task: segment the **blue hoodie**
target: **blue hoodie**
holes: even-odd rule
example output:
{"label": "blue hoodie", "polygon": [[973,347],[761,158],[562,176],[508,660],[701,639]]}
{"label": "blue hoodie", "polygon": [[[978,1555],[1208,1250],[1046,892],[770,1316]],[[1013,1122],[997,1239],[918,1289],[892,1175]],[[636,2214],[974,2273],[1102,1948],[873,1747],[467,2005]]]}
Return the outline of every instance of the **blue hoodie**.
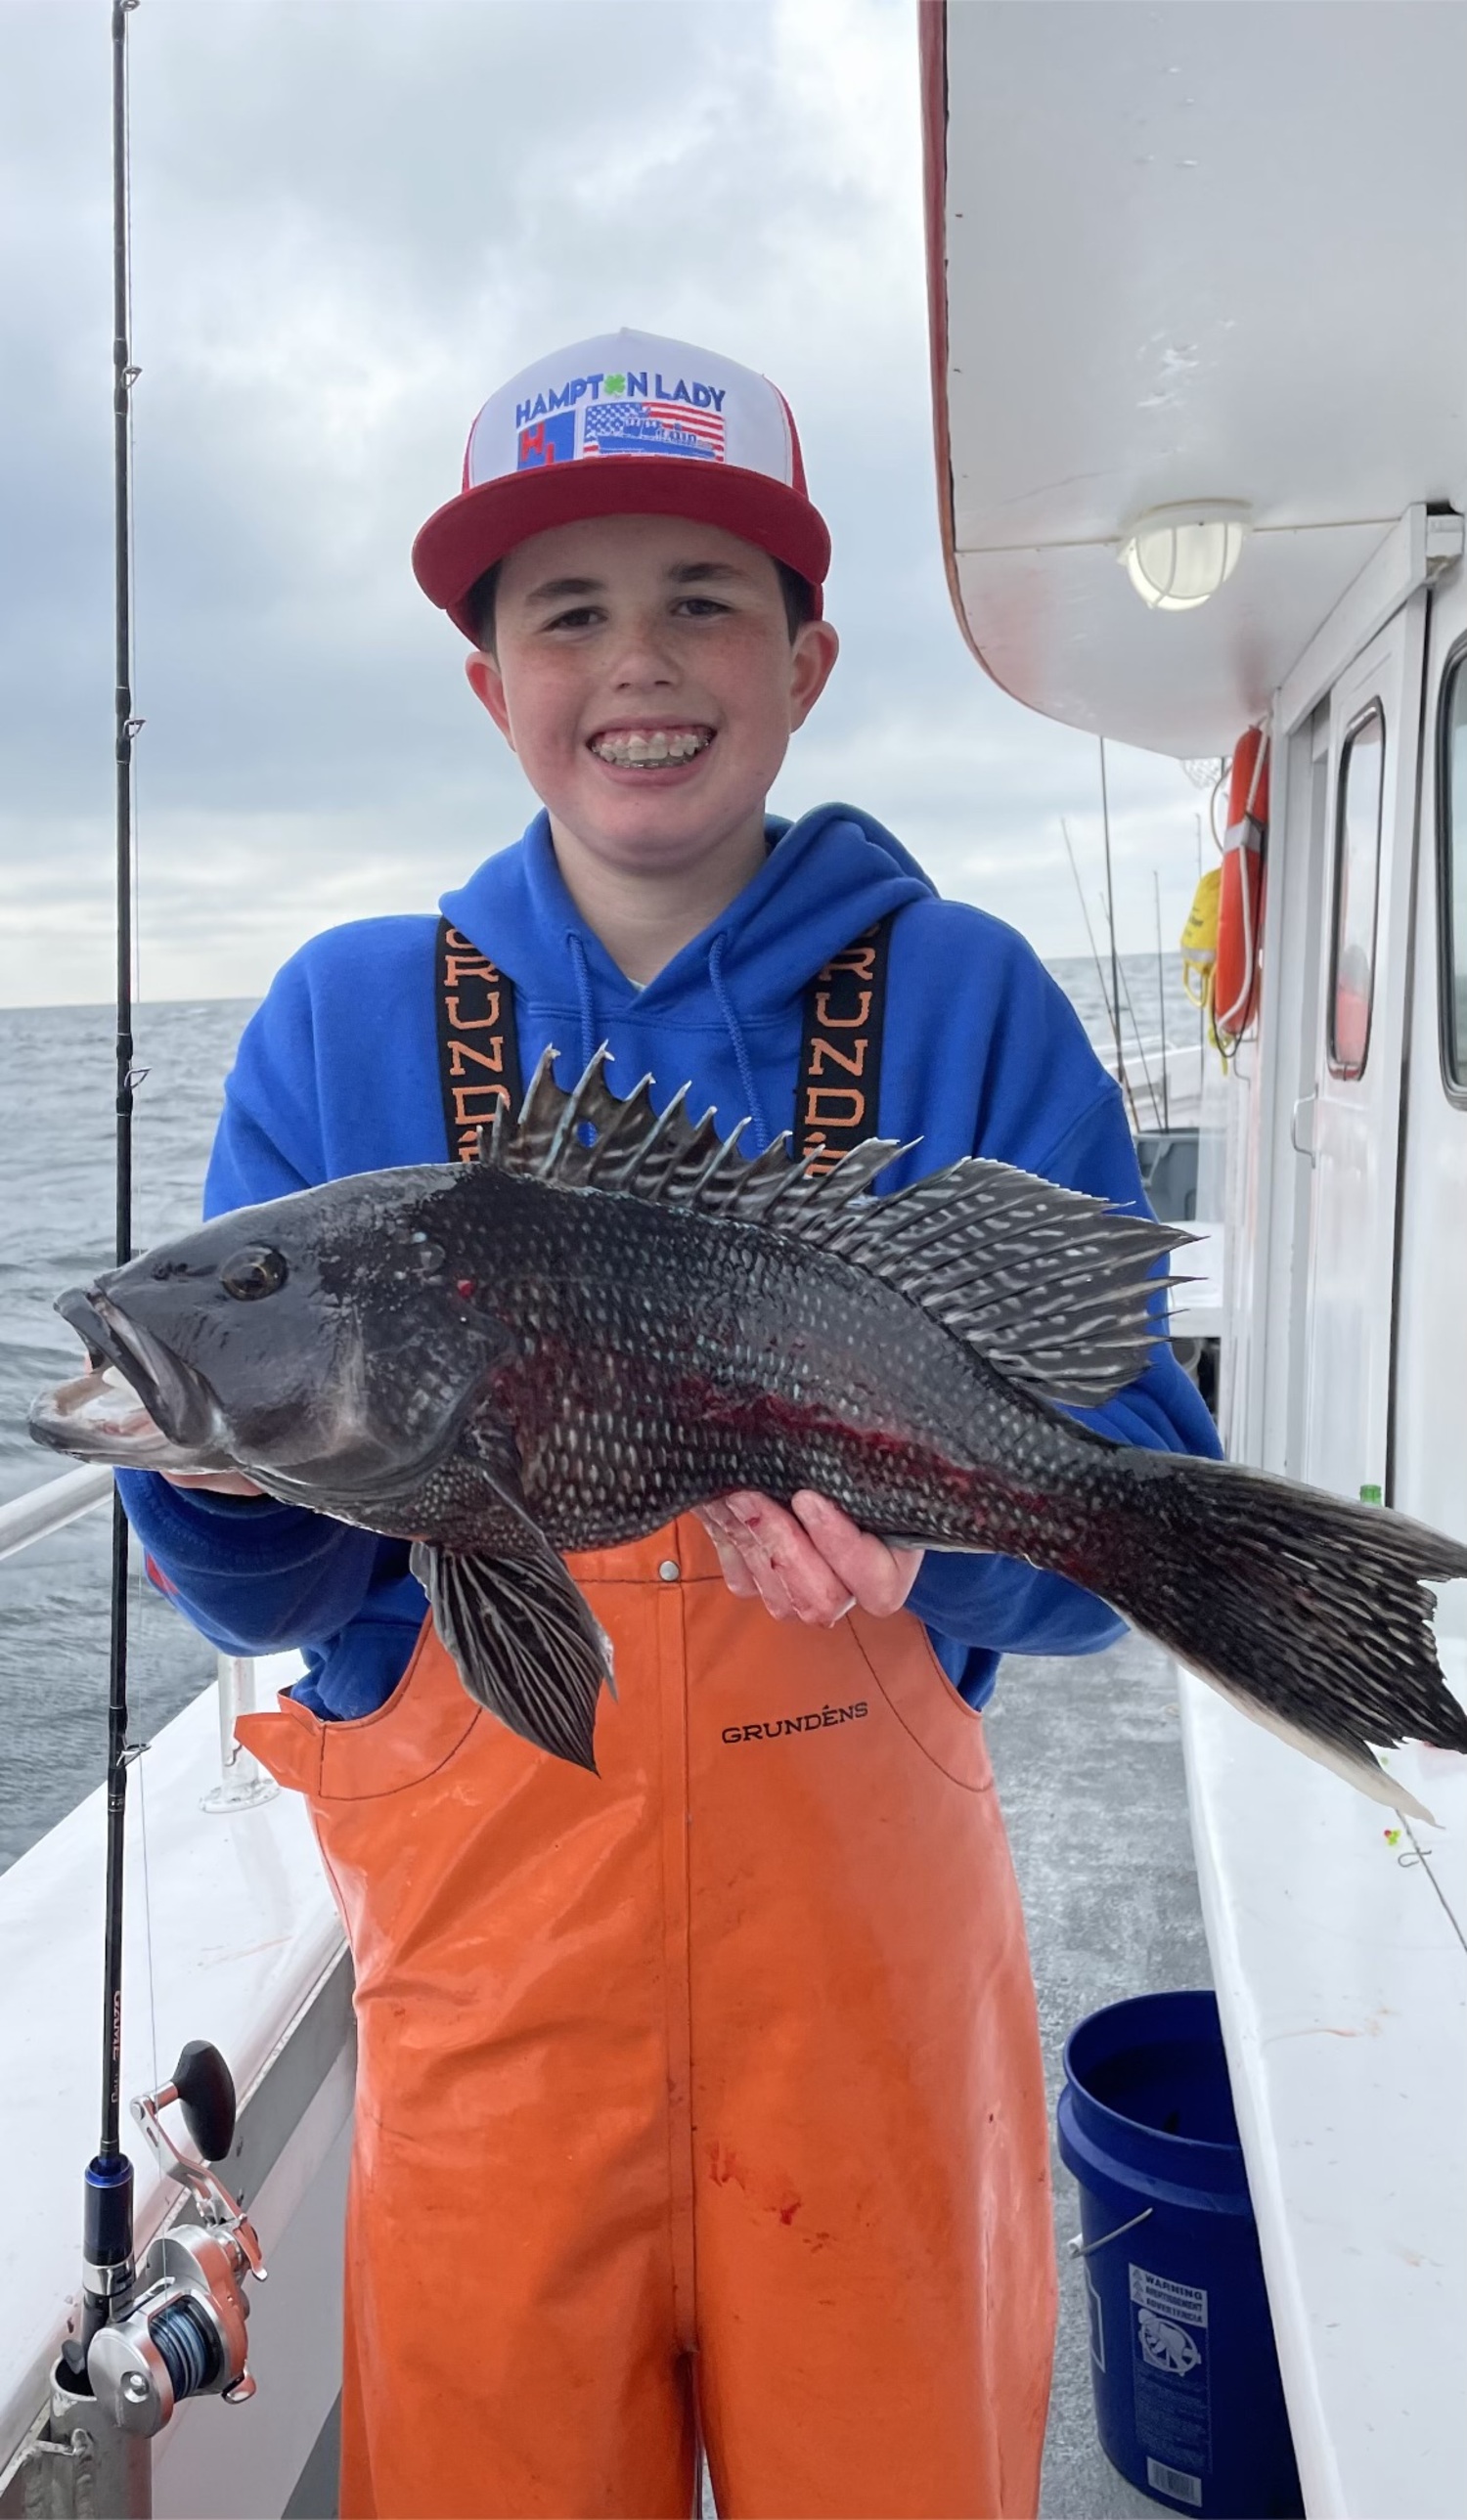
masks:
{"label": "blue hoodie", "polygon": [[[805,986],[831,956],[893,912],[879,1119],[883,1136],[921,1144],[882,1176],[887,1191],[977,1151],[1133,1208],[1145,1203],[1119,1091],[1100,1066],[1070,1004],[1019,934],[976,908],[944,902],[902,846],[867,815],[836,804],[770,828],[766,864],[716,921],[642,989],[629,982],[574,908],[558,870],[546,815],[441,902],[442,914],[511,977],[525,1074],[553,1041],[566,1086],[606,1040],[622,1092],[650,1071],[661,1102],[691,1079],[694,1108],[713,1103],[724,1131],[749,1118],[751,1150],[792,1125]],[[206,1216],[375,1167],[445,1161],[447,1151],[436,1066],[433,919],[401,916],[355,922],[318,935],[285,966],[242,1038],[206,1179]],[[403,1671],[427,1606],[402,1546],[291,1507],[176,1490],[156,1474],[120,1473],[124,1505],[160,1580],[204,1634],[230,1653],[302,1648],[308,1675],[296,1693],[323,1718],[360,1718],[385,1702]],[[990,1693],[999,1654],[1093,1651],[1122,1632],[1113,1611],[1063,1579],[997,1555],[928,1555],[910,1598],[950,1677],[974,1706]],[[1163,1346],[1142,1377],[1086,1420],[1129,1444],[1215,1454],[1215,1431],[1198,1394]]]}

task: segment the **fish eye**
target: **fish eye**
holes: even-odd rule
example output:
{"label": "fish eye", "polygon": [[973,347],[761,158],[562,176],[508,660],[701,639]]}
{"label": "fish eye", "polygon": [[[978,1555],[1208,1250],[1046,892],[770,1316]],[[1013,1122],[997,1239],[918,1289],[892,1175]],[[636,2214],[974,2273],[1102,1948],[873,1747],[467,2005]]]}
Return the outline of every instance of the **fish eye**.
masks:
{"label": "fish eye", "polygon": [[446,1255],[442,1247],[420,1231],[412,1233],[409,1240],[408,1263],[416,1274],[426,1277],[436,1274],[443,1266]]}
{"label": "fish eye", "polygon": [[221,1282],[226,1293],[237,1300],[253,1300],[272,1294],[284,1284],[288,1276],[287,1262],[282,1254],[269,1246],[247,1246],[232,1256],[221,1271]]}

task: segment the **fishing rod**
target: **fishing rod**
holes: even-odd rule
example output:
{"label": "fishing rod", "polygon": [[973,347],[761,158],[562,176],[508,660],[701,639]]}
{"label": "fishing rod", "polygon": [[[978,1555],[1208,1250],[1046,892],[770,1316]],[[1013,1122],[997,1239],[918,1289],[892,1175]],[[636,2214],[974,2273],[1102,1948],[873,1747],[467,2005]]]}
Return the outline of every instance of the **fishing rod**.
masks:
{"label": "fishing rod", "polygon": [[[64,2347],[53,2384],[49,2450],[71,2453],[72,2492],[53,2501],[133,2516],[151,2508],[151,2476],[140,2439],[160,2430],[181,2399],[206,2392],[242,2400],[255,2391],[246,2365],[244,2272],[264,2273],[255,2233],[212,2168],[234,2145],[235,2092],[224,2057],[204,2042],[187,2044],[169,2084],[132,2102],[134,2114],[166,2175],[191,2195],[200,2222],[165,2228],[138,2267],[134,2242],[134,2169],[121,2143],[123,1925],[128,1771],[139,1750],[128,1738],[128,1524],[115,1492],[112,1531],[100,2136],[84,2175],[83,2279],[78,2327]],[[132,681],[132,392],[139,374],[131,355],[127,22],[139,0],[110,0],[112,66],[113,344],[116,991],[115,1022],[115,1252],[118,1266],[132,1258],[134,1056],[133,1022],[134,746],[143,722],[134,712]],[[160,2114],[177,2101],[201,2159],[179,2149]]]}
{"label": "fishing rod", "polygon": [[[1151,1102],[1153,1116],[1158,1127],[1162,1126],[1160,1104],[1131,993],[1129,979],[1123,961],[1120,966],[1121,986],[1136,1047],[1136,1051],[1147,1092]],[[1132,1107],[1134,1112],[1134,1099],[1132,1095]]]}
{"label": "fishing rod", "polygon": [[1112,1017],[1113,1039],[1114,1035],[1114,1021],[1100,958],[1090,918],[1090,914],[1066,818],[1061,817],[1061,828],[1085,929],[1095,972],[1106,1012]]}
{"label": "fishing rod", "polygon": [[[137,0],[115,0],[112,10],[113,340],[116,998],[115,1130],[115,1258],[120,1266],[132,1257],[132,1125],[134,1091],[132,1016],[133,754],[141,722],[134,717],[131,682],[131,395],[137,373],[131,362],[126,56],[126,20]],[[121,1978],[128,1742],[127,1645],[128,1527],[115,1487],[113,1500],[107,1772],[107,1828],[103,1992],[103,2072],[100,2141],[86,2174],[86,2234],[82,2346],[106,2321],[115,2287],[131,2279],[133,2169],[120,2144]]]}
{"label": "fishing rod", "polygon": [[1114,901],[1111,839],[1105,740],[1103,736],[1098,738],[1106,878],[1106,897],[1112,975],[1112,1011],[1119,1082],[1131,1109],[1133,1126],[1139,1126],[1133,1097],[1125,1074],[1120,1017],[1120,971]]}
{"label": "fishing rod", "polygon": [[1061,827],[1104,1009],[1110,1020],[1117,1064],[1117,1078],[1130,1110],[1133,1131],[1139,1129],[1139,1121],[1128,1080],[1124,1073],[1119,1031],[1119,1017],[1108,989],[1091,921],[1090,914],[1066,818],[1061,817]]}
{"label": "fishing rod", "polygon": [[1119,1082],[1130,1109],[1133,1130],[1139,1131],[1140,1123],[1134,1091],[1124,1069],[1120,1007],[1123,993],[1135,1041],[1137,1055],[1157,1126],[1162,1126],[1161,1108],[1124,968],[1119,955],[1113,891],[1108,794],[1104,738],[1099,738],[1106,875],[1106,904],[1112,972],[1111,1005]]}
{"label": "fishing rod", "polygon": [[1162,1056],[1162,1125],[1164,1130],[1169,1130],[1169,1053],[1166,1000],[1165,968],[1163,952],[1159,874],[1153,871],[1156,934],[1158,1002]]}

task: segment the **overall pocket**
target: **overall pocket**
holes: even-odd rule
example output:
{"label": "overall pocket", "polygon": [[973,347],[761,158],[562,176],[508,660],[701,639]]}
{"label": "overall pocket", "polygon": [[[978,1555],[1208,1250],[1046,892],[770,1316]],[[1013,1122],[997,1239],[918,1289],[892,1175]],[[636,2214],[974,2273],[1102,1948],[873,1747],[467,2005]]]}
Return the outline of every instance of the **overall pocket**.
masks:
{"label": "overall pocket", "polygon": [[368,1715],[344,1721],[323,1721],[295,1699],[284,1697],[275,1711],[241,1717],[236,1729],[239,1737],[280,1784],[323,1803],[375,1798],[420,1782],[442,1767],[462,1746],[485,1712],[468,1694],[447,1655],[437,1649],[431,1618],[425,1620],[407,1667],[390,1698]]}
{"label": "overall pocket", "polygon": [[883,1698],[915,1746],[954,1783],[973,1793],[985,1793],[992,1789],[993,1778],[981,1713],[970,1706],[951,1683],[935,1654],[924,1625],[909,1611],[879,1619],[853,1609],[846,1622]]}

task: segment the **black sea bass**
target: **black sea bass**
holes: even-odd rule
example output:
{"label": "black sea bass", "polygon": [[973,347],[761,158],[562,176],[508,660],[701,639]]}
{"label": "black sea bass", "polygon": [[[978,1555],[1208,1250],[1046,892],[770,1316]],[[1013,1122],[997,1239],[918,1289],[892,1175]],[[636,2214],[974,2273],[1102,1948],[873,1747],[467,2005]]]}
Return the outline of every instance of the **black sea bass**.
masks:
{"label": "black sea bass", "polygon": [[1184,1236],[989,1161],[967,1160],[885,1199],[862,1194],[896,1148],[873,1140],[817,1180],[775,1148],[752,1162],[674,1103],[658,1118],[645,1083],[623,1103],[608,1092],[600,1058],[567,1097],[546,1056],[517,1123],[498,1123],[478,1162],[363,1174],[224,1217],[60,1298],[58,1308],[88,1345],[93,1372],[36,1402],[30,1424],[38,1441],[90,1460],[162,1469],[239,1468],[276,1498],[419,1544],[412,1560],[471,1692],[533,1743],[588,1767],[606,1643],[556,1552],[618,1545],[731,1489],[821,1490],[869,1531],[940,1550],[1004,1552],[1077,1580],[1173,1650],[1244,1708],[1384,1802],[1418,1809],[1369,1752],[1407,1737],[1467,1752],[1467,1720],[1437,1668],[1428,1582],[1467,1575],[1467,1549],[1401,1518],[1235,1467],[1114,1445],[1062,1413],[1114,1395],[1141,1371],[1158,1325],[1157,1263]]}

